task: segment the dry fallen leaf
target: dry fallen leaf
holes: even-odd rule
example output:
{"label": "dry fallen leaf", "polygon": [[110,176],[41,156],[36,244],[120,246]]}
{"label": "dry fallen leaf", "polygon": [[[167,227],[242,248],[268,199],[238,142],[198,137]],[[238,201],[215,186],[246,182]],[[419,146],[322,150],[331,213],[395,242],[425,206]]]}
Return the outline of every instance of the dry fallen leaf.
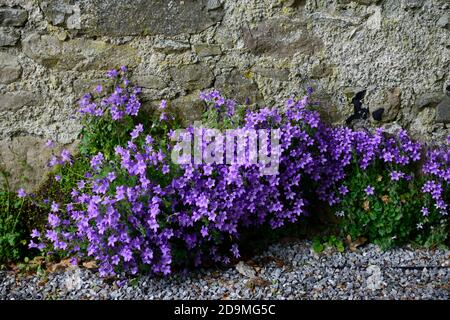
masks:
{"label": "dry fallen leaf", "polygon": [[360,237],[358,238],[354,241],[352,241],[352,239],[350,235],[348,235],[345,240],[345,242],[351,251],[353,252],[357,251],[357,247],[358,247],[364,244],[367,240],[368,239],[364,237]]}
{"label": "dry fallen leaf", "polygon": [[384,195],[381,197],[381,201],[382,200],[384,204],[388,204],[390,201],[390,197],[388,195]]}
{"label": "dry fallen leaf", "polygon": [[256,288],[254,287],[266,287],[270,285],[271,283],[268,281],[260,277],[253,277],[247,281],[246,286],[247,287],[253,290]]}
{"label": "dry fallen leaf", "polygon": [[365,211],[369,211],[370,209],[370,204],[368,200],[365,200],[363,204],[363,208]]}
{"label": "dry fallen leaf", "polygon": [[62,260],[58,263],[52,264],[47,267],[47,271],[50,272],[55,272],[62,271],[72,266],[71,259],[65,259],[63,260]]}
{"label": "dry fallen leaf", "polygon": [[50,280],[47,278],[45,278],[41,280],[37,283],[38,285],[39,286],[45,286],[45,284]]}
{"label": "dry fallen leaf", "polygon": [[242,261],[240,261],[236,266],[236,270],[241,274],[249,278],[252,278],[256,276],[256,272],[253,267],[250,266],[246,264]]}
{"label": "dry fallen leaf", "polygon": [[96,265],[96,261],[92,260],[90,261],[84,262],[83,261],[82,266],[88,269],[94,269],[98,268],[97,263]]}

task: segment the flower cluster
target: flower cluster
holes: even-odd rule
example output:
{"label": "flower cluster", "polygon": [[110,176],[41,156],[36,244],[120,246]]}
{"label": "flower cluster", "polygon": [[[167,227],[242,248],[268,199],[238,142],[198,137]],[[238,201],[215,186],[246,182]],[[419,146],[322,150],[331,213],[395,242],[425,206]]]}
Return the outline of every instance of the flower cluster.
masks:
{"label": "flower cluster", "polygon": [[[125,66],[122,66],[119,73],[117,70],[112,70],[108,72],[108,77],[112,78],[115,82],[113,92],[106,97],[102,98],[99,102],[94,101],[94,94],[89,93],[83,96],[79,103],[79,112],[82,114],[88,114],[95,117],[102,117],[105,113],[109,113],[109,114],[113,120],[121,120],[125,115],[136,116],[140,109],[141,104],[139,100],[138,96],[141,91],[141,89],[137,87],[130,87],[130,81],[124,76],[127,70]],[[95,95],[101,96],[104,90],[103,86],[98,85],[95,90]]]}
{"label": "flower cluster", "polygon": [[[290,224],[309,214],[307,209],[312,197],[330,203],[344,220],[347,215],[345,206],[358,191],[363,199],[377,198],[383,190],[376,182],[368,178],[372,172],[380,172],[396,183],[406,183],[413,178],[415,165],[421,162],[424,146],[411,140],[404,130],[394,136],[386,134],[380,129],[373,133],[329,126],[322,122],[318,113],[309,107],[310,93],[301,100],[289,99],[282,111],[274,108],[247,109],[241,117],[236,103],[221,96],[218,91],[201,93],[200,98],[210,106],[208,111],[210,118],[216,120],[216,128],[240,126],[245,129],[264,129],[280,132],[279,148],[275,146],[268,137],[264,144],[270,154],[279,156],[278,174],[264,175],[261,170],[266,165],[246,157],[244,161],[225,164],[221,162],[199,163],[190,160],[176,165],[169,158],[174,146],[164,142],[173,139],[175,134],[170,127],[166,100],[161,103],[159,120],[150,128],[136,121],[127,133],[127,139],[115,146],[113,156],[108,157],[96,149],[89,159],[90,168],[72,191],[70,203],[51,203],[47,229],[43,232],[34,231],[32,237],[41,241],[30,246],[42,249],[47,242],[50,250],[56,250],[82,259],[88,257],[97,260],[101,275],[108,276],[124,271],[135,275],[140,269],[165,274],[170,273],[174,264],[189,260],[198,265],[207,260],[225,263],[239,256],[239,240],[245,230],[267,225],[274,229]],[[111,94],[97,103],[93,102],[91,94],[83,96],[80,103],[80,112],[94,118],[109,117],[114,121],[120,121],[126,116],[135,117],[139,112],[138,88],[130,89],[121,69],[107,72],[109,76],[120,81]],[[447,214],[450,149],[430,149],[422,170],[429,178],[423,186],[423,192],[429,193],[442,214]],[[73,160],[65,151],[50,163],[71,165]],[[184,133],[193,137],[196,130],[200,130],[201,137],[207,136],[209,128],[190,128]],[[248,144],[237,145],[237,153],[249,154]],[[358,173],[358,183],[362,181],[364,185],[350,185],[349,178],[355,176],[355,169]],[[209,149],[211,141],[201,138],[202,152]],[[97,94],[103,93],[103,87],[96,87]],[[226,148],[214,151],[226,155]],[[386,196],[381,199],[386,203],[392,201]],[[425,206],[421,212],[429,212]]]}
{"label": "flower cluster", "polygon": [[439,147],[430,148],[427,152],[426,160],[422,168],[422,172],[427,176],[427,180],[423,186],[422,191],[431,195],[431,196],[434,201],[434,206],[444,215],[448,214],[450,191],[450,134],[447,140],[447,144]]}

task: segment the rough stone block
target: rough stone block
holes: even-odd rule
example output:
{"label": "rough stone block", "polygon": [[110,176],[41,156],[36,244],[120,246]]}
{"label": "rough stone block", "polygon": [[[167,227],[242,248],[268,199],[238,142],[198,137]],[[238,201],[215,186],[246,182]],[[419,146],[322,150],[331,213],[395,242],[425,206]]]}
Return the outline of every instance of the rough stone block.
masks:
{"label": "rough stone block", "polygon": [[87,33],[97,35],[119,36],[136,35],[158,35],[158,34],[171,36],[184,33],[191,34],[200,32],[220,21],[224,14],[222,6],[207,0],[187,1],[145,0],[130,1],[110,0],[92,0],[89,7],[83,12],[85,16],[91,18],[84,24],[84,29]]}
{"label": "rough stone block", "polygon": [[22,40],[23,51],[26,55],[37,62],[49,68],[53,68],[61,70],[70,70],[76,68],[81,71],[88,70],[105,70],[124,65],[131,67],[135,66],[140,60],[134,48],[128,45],[113,45],[104,41],[79,38],[67,41],[60,41],[57,37],[50,35],[43,35],[33,34]]}
{"label": "rough stone block", "polygon": [[193,47],[194,52],[200,57],[215,56],[219,55],[222,53],[220,45],[208,44],[195,44]]}
{"label": "rough stone block", "polygon": [[227,97],[234,99],[241,103],[258,103],[262,102],[262,96],[258,89],[258,87],[256,83],[250,79],[247,78],[235,69],[233,71],[225,73],[217,77],[215,83],[214,87],[218,89],[223,94]]}
{"label": "rough stone block", "polygon": [[211,86],[214,78],[214,76],[212,72],[208,66],[201,64],[193,64],[189,65],[184,65],[180,67],[175,67],[170,69],[170,73],[173,79],[177,85],[184,89],[188,90],[203,89],[207,88]]}
{"label": "rough stone block", "polygon": [[18,62],[16,57],[8,53],[0,52],[0,83],[7,84],[14,82],[20,78],[22,73],[22,69]]}
{"label": "rough stone block", "polygon": [[0,94],[0,111],[16,111],[21,108],[25,106],[30,106],[39,105],[41,102],[41,97],[35,93],[24,91],[14,92],[10,93]]}
{"label": "rough stone block", "polygon": [[0,28],[0,47],[8,46],[12,46],[16,45],[20,37],[20,33],[13,29],[4,28]]}
{"label": "rough stone block", "polygon": [[306,29],[306,25],[304,21],[294,21],[287,18],[277,18],[264,21],[259,24],[254,28],[243,27],[243,37],[246,48],[251,52],[257,55],[265,54],[278,57],[292,57],[295,53],[300,53],[308,55],[312,55],[318,52],[323,48],[323,44],[321,40],[315,37]]}
{"label": "rough stone block", "polygon": [[26,10],[18,8],[14,8],[2,7],[0,9],[0,26],[7,27],[19,27],[25,25],[25,24],[28,19],[28,14]]}
{"label": "rough stone block", "polygon": [[450,123],[450,97],[446,96],[436,107],[436,122],[441,123]]}

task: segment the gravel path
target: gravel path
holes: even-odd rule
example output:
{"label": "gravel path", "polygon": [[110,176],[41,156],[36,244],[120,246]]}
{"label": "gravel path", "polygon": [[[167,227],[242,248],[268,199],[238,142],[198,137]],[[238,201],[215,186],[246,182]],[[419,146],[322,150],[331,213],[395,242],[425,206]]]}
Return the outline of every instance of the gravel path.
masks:
{"label": "gravel path", "polygon": [[167,278],[144,276],[126,283],[121,287],[103,280],[92,270],[74,267],[63,272],[47,274],[48,282],[36,276],[24,277],[16,277],[12,272],[0,272],[0,299],[444,299],[449,300],[450,276],[449,251],[413,250],[409,248],[397,249],[384,252],[374,245],[367,245],[354,252],[347,251],[342,254],[330,248],[319,254],[312,252],[310,241],[300,241],[295,243],[271,245],[264,253],[230,268],[202,270],[185,275],[178,274]]}

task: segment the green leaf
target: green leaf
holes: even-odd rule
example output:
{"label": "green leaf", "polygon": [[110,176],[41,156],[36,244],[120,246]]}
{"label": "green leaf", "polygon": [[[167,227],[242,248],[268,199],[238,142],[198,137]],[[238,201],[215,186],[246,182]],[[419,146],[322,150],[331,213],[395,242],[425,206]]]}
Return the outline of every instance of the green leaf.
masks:
{"label": "green leaf", "polygon": [[313,241],[312,246],[313,250],[317,253],[319,253],[323,251],[324,250],[324,246],[321,242],[317,240],[318,241]]}

